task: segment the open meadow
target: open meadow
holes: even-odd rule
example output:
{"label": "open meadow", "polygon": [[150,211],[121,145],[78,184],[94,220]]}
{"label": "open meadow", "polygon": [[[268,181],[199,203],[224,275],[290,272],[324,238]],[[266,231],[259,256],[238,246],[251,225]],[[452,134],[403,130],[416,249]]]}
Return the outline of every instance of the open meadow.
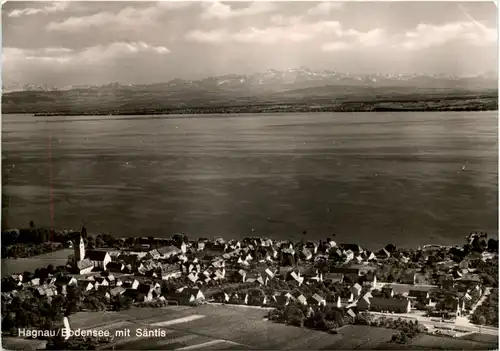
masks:
{"label": "open meadow", "polygon": [[[338,335],[266,321],[266,311],[257,309],[231,305],[212,305],[208,304],[197,307],[173,306],[158,308],[134,308],[119,312],[80,312],[70,316],[70,324],[72,328],[108,330],[114,338],[112,343],[103,347],[107,349],[135,349],[139,348],[154,349],[284,349],[292,350],[309,349],[325,350],[330,349],[359,350],[380,349],[455,349],[480,350],[497,348],[493,339],[477,341],[427,335],[420,335],[406,345],[390,343],[391,336],[398,332],[395,330],[357,325],[348,325],[338,330]],[[164,336],[144,336],[144,330],[161,330]],[[115,331],[130,329],[130,336],[124,337]]]}

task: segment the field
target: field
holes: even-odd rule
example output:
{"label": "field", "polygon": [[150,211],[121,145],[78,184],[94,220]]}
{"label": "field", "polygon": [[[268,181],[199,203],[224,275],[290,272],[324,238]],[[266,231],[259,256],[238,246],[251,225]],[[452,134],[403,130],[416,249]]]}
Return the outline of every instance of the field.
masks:
{"label": "field", "polygon": [[[133,308],[127,311],[96,313],[87,312],[74,314],[69,318],[72,329],[79,328],[108,329],[112,335],[118,330],[126,328],[132,331],[129,338],[115,338],[114,343],[106,348],[125,349],[168,349],[190,347],[188,348],[244,349],[371,349],[388,341],[396,331],[365,326],[347,326],[339,330],[339,334],[335,335],[303,328],[299,328],[265,321],[266,311],[257,309],[225,305],[204,305],[199,307],[171,306],[163,308]],[[138,329],[142,330],[146,329],[150,330],[161,329],[166,333],[166,337],[139,337],[135,334]]]}
{"label": "field", "polygon": [[498,344],[498,336],[485,334],[476,333],[472,333],[465,336],[461,337],[461,339],[466,340],[471,340],[479,342],[489,343],[494,344]]}
{"label": "field", "polygon": [[[214,305],[208,304],[197,307],[179,306],[169,306],[162,308],[135,308],[119,312],[81,312],[70,316],[69,320],[72,329],[108,330],[113,339],[112,343],[105,345],[105,349],[186,349],[285,349],[289,350],[312,349],[324,350],[331,349],[358,350],[381,349],[434,349],[451,350],[460,349],[481,350],[498,348],[494,339],[474,336],[469,340],[428,335],[420,335],[405,345],[390,343],[391,336],[398,331],[388,329],[357,325],[349,325],[339,329],[338,334],[332,334],[270,322],[265,319],[266,311],[253,308],[229,305]],[[9,340],[9,345],[19,345],[10,349],[23,349],[25,342],[21,339]],[[153,335],[144,335],[144,331],[153,332]],[[128,330],[130,334],[124,335],[120,332]],[[164,335],[154,335],[155,331]]]}
{"label": "field", "polygon": [[1,259],[1,265],[2,277],[10,275],[16,273],[21,273],[25,271],[34,272],[38,268],[44,268],[51,264],[55,267],[61,265],[65,265],[67,261],[67,257],[73,253],[73,249],[63,249],[57,251],[45,254],[35,256],[27,258],[13,259]]}
{"label": "field", "polygon": [[321,349],[330,349],[351,350],[355,349],[366,350],[374,349],[378,346],[387,342],[391,339],[392,335],[396,334],[396,330],[358,325],[347,325],[339,330],[339,334],[342,338],[338,341]]}
{"label": "field", "polygon": [[417,337],[409,344],[410,348],[426,349],[443,350],[491,350],[498,349],[498,343],[487,343],[470,340],[466,340],[458,338],[445,337],[441,336],[429,335],[424,334]]}
{"label": "field", "polygon": [[23,350],[27,351],[45,349],[45,341],[34,339],[24,339],[12,337],[2,337],[1,341],[2,343],[2,349],[7,350]]}

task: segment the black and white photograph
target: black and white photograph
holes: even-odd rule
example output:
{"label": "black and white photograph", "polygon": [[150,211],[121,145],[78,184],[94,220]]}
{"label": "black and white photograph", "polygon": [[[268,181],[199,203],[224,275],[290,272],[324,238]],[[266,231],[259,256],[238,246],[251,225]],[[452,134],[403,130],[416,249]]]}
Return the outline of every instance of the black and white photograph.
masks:
{"label": "black and white photograph", "polygon": [[8,1],[2,3],[1,188],[1,348],[10,350],[499,350],[498,187],[498,3],[491,1],[55,1]]}

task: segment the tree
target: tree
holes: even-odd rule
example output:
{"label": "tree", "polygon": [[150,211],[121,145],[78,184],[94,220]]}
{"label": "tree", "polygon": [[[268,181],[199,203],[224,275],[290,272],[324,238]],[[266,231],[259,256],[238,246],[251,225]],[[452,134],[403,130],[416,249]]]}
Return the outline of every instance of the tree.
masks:
{"label": "tree", "polygon": [[23,282],[26,282],[32,280],[34,277],[33,273],[26,271],[23,274]]}
{"label": "tree", "polygon": [[85,239],[86,238],[88,237],[87,230],[85,226],[82,226],[81,233],[81,237]]}
{"label": "tree", "polygon": [[132,299],[128,297],[120,295],[116,295],[111,302],[112,308],[115,311],[127,310],[128,309],[132,306]]}
{"label": "tree", "polygon": [[88,248],[93,249],[96,247],[96,242],[95,237],[91,236],[87,236],[86,240],[84,239],[85,244]]}
{"label": "tree", "polygon": [[314,329],[325,330],[326,328],[326,322],[324,313],[321,311],[316,311],[305,321],[305,325],[310,328]]}
{"label": "tree", "polygon": [[284,314],[285,319],[288,324],[296,326],[303,326],[305,317],[304,314],[298,306],[294,305],[290,305],[286,307]]}
{"label": "tree", "polygon": [[391,254],[392,254],[397,250],[395,245],[391,244],[387,244],[385,247],[385,251],[386,250]]}
{"label": "tree", "polygon": [[78,337],[71,337],[67,340],[65,340],[61,337],[57,336],[57,337],[49,339],[46,346],[46,349],[51,350],[96,350],[99,345],[99,339],[92,337],[84,337],[86,338]]}
{"label": "tree", "polygon": [[493,252],[498,252],[499,246],[498,240],[496,240],[492,238],[491,237],[488,241],[487,248],[488,246],[488,251]]}
{"label": "tree", "polygon": [[95,237],[95,244],[94,244],[96,248],[100,248],[105,246],[106,243],[104,241],[101,235],[97,235],[99,236]]}
{"label": "tree", "polygon": [[333,321],[337,323],[339,325],[341,325],[343,321],[344,314],[341,309],[331,306],[327,306],[325,309],[325,316],[326,320]]}

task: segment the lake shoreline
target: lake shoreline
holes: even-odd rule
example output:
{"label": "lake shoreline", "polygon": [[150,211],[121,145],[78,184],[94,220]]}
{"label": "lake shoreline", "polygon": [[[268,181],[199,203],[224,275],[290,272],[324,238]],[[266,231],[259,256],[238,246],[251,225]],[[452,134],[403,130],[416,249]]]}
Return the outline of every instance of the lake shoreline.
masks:
{"label": "lake shoreline", "polygon": [[86,112],[70,112],[38,113],[32,114],[36,117],[69,116],[100,116],[113,115],[118,116],[141,115],[197,115],[220,114],[263,114],[286,113],[335,113],[378,112],[464,112],[497,111],[499,107],[477,107],[469,106],[471,107],[450,108],[452,107],[438,108],[400,108],[378,107],[362,109],[321,108],[275,109],[258,109],[253,108],[248,110],[242,109],[223,108],[219,109],[188,109],[152,111],[129,111],[123,112],[119,111],[105,112],[100,111]]}
{"label": "lake shoreline", "polygon": [[300,99],[296,101],[260,102],[254,104],[242,103],[200,103],[186,106],[178,105],[167,106],[157,105],[153,107],[145,105],[139,102],[126,107],[120,106],[103,106],[99,104],[90,104],[84,107],[80,106],[65,107],[55,106],[48,107],[12,108],[5,109],[7,114],[32,114],[36,116],[68,116],[97,115],[168,115],[177,114],[181,115],[190,114],[196,115],[211,114],[258,114],[267,113],[271,114],[278,113],[323,113],[328,112],[335,113],[344,112],[348,113],[367,112],[440,112],[494,111],[498,110],[498,96],[487,94],[485,95],[455,96],[438,95],[434,96],[422,96],[421,100],[414,96],[410,98],[403,98],[399,97],[374,100],[357,99],[324,100],[326,99],[304,101]]}

